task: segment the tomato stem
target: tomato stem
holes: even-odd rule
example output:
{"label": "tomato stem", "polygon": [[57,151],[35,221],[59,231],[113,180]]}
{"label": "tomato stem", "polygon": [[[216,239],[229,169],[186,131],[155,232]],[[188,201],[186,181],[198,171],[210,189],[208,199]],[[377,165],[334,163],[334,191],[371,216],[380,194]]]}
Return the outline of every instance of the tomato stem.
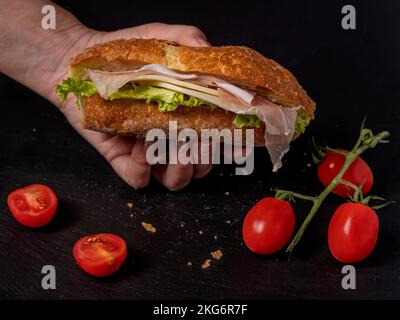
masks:
{"label": "tomato stem", "polygon": [[344,156],[346,156],[346,153],[339,150],[328,147],[321,147],[322,150],[328,151]]}
{"label": "tomato stem", "polygon": [[375,210],[378,210],[382,208],[387,206],[388,205],[396,203],[396,201],[390,201],[383,204],[369,207]]}
{"label": "tomato stem", "polygon": [[312,159],[314,163],[315,164],[319,164],[325,156],[326,154],[325,152],[321,151],[321,148],[320,148],[316,145],[314,137],[311,137],[311,141],[309,141],[309,146],[311,153]]}
{"label": "tomato stem", "polygon": [[275,198],[283,200],[293,200],[293,198],[297,198],[314,202],[315,201],[315,197],[311,196],[309,196],[294,192],[285,190],[280,190],[280,189],[276,191]]}
{"label": "tomato stem", "polygon": [[[340,182],[342,184],[350,187],[355,190],[353,196],[350,196],[350,200],[357,203],[357,202],[364,203],[364,199],[362,191],[362,188],[365,182],[365,181],[359,185],[360,186],[354,184],[349,181],[341,179]],[[366,202],[365,204],[367,204]]]}
{"label": "tomato stem", "polygon": [[374,136],[370,129],[363,128],[362,126],[359,137],[355,145],[351,151],[342,155],[345,157],[345,161],[341,169],[328,185],[319,195],[314,197],[284,190],[276,190],[276,197],[283,199],[287,199],[291,197],[296,197],[305,200],[312,201],[313,205],[310,210],[304,221],[298,230],[296,234],[288,246],[285,252],[291,253],[301,239],[309,224],[326,198],[336,186],[343,182],[342,178],[344,174],[357,157],[369,148],[373,148],[378,144],[388,142],[384,139],[389,138],[390,132],[384,131]]}

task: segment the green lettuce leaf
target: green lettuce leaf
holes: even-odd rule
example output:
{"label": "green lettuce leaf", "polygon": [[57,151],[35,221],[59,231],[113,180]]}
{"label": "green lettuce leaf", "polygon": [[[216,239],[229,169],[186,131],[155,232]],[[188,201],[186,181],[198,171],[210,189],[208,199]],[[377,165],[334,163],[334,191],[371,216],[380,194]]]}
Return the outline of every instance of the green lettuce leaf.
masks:
{"label": "green lettuce leaf", "polygon": [[65,101],[70,93],[74,94],[78,99],[79,103],[82,97],[89,97],[97,92],[96,88],[93,82],[69,77],[71,78],[64,79],[61,84],[56,86],[55,89],[56,92],[61,101]]}
{"label": "green lettuce leaf", "polygon": [[250,115],[236,114],[236,115],[232,123],[237,127],[239,128],[248,127],[254,127],[258,128],[261,126],[262,122],[256,115]]}
{"label": "green lettuce leaf", "polygon": [[[112,94],[109,98],[111,100],[125,98],[144,100],[148,103],[152,102],[156,102],[161,112],[168,112],[176,110],[180,106],[195,107],[203,105],[207,105],[213,109],[217,106],[206,101],[171,90],[157,87],[139,85],[141,86],[132,86],[120,90]],[[61,101],[65,101],[67,97],[70,93],[76,95],[78,107],[81,103],[82,97],[89,97],[97,92],[96,88],[93,82],[86,80],[82,80],[75,78],[68,78],[63,80],[61,84],[56,86],[55,90]],[[248,115],[236,114],[233,123],[237,128],[250,127],[254,127],[259,128],[263,122],[257,116],[253,115]],[[295,131],[300,134],[304,133],[306,128],[310,121],[309,117],[300,111],[297,116],[295,127]]]}
{"label": "green lettuce leaf", "polygon": [[299,134],[303,134],[305,131],[307,126],[309,125],[310,119],[307,115],[300,111],[300,112],[297,113],[297,116],[295,126],[295,132]]}
{"label": "green lettuce leaf", "polygon": [[[234,121],[233,119],[233,123],[236,127],[240,128],[247,127],[254,127],[258,128],[261,126],[262,122],[257,116],[253,115],[248,115],[236,114]],[[301,112],[300,111],[297,115],[295,126],[295,132],[298,134],[303,134],[305,131],[307,126],[309,125],[310,119],[307,115]]]}
{"label": "green lettuce leaf", "polygon": [[145,100],[146,103],[155,102],[158,104],[158,109],[162,112],[168,112],[176,110],[180,106],[195,107],[205,105],[212,107],[217,107],[209,102],[196,98],[192,96],[187,96],[181,93],[172,90],[150,86],[134,86],[130,89],[123,89],[112,94],[109,98],[110,100],[123,98],[127,98]]}

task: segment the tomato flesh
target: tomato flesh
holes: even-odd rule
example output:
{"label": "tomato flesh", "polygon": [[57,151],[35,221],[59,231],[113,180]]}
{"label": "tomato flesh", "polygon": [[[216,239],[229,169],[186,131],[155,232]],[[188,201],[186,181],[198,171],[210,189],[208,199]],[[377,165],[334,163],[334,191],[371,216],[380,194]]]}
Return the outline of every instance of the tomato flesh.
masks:
{"label": "tomato flesh", "polygon": [[45,185],[36,184],[21,188],[10,193],[7,199],[8,206],[15,219],[23,225],[29,227],[35,227],[33,228],[41,227],[49,223],[52,219],[56,211],[58,201],[54,191]]}
{"label": "tomato flesh", "polygon": [[365,205],[358,203],[344,203],[337,209],[330,222],[328,230],[328,243],[331,252],[336,259],[344,263],[353,263],[358,262],[368,257],[373,250],[377,240],[379,228],[379,220],[374,210]]}
{"label": "tomato flesh", "polygon": [[[343,180],[348,181],[358,186],[363,185],[361,189],[364,195],[371,190],[373,183],[373,175],[371,170],[367,163],[362,158],[358,156],[346,171],[343,176]],[[322,184],[326,187],[334,179],[341,169],[345,161],[345,156],[329,151],[318,167],[318,176]],[[340,184],[333,189],[332,193],[346,198],[354,195],[354,189],[343,184]],[[337,150],[339,151],[347,153],[348,151],[340,149]]]}
{"label": "tomato flesh", "polygon": [[295,217],[292,206],[288,202],[273,198],[264,198],[257,203],[249,212],[245,218],[242,230],[244,241],[248,248],[255,253],[262,254],[271,254],[276,252],[283,248],[288,241],[289,241],[295,226]]}
{"label": "tomato flesh", "polygon": [[127,255],[127,249],[125,241],[121,237],[111,234],[103,233],[99,234],[86,236],[78,240],[73,247],[73,256],[77,264],[86,272],[94,276],[101,277],[110,275],[117,271],[125,260]]}

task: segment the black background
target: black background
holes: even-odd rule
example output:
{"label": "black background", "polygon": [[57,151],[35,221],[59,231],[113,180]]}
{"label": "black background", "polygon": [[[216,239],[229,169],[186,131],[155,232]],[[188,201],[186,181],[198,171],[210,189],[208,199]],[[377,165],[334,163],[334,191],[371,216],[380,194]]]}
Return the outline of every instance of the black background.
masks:
{"label": "black background", "polygon": [[[376,174],[373,192],[392,200],[400,200],[400,171],[397,166],[400,156],[398,123],[400,119],[400,85],[399,1],[265,1],[261,2],[217,1],[176,2],[126,1],[87,1],[58,1],[84,23],[99,30],[112,30],[154,21],[190,24],[200,27],[214,45],[231,44],[249,46],[278,61],[292,71],[318,104],[317,117],[305,135],[293,144],[283,169],[273,175],[266,150],[257,150],[255,173],[246,177],[233,176],[234,167],[219,165],[205,178],[194,182],[183,191],[169,192],[154,181],[146,189],[135,191],[118,178],[102,157],[69,126],[58,110],[45,100],[4,76],[0,76],[0,230],[0,298],[142,299],[213,298],[248,299],[289,298],[383,299],[400,298],[399,211],[397,204],[381,210],[379,214],[381,226],[378,244],[370,258],[357,265],[357,290],[344,291],[341,287],[341,265],[331,255],[327,246],[326,234],[329,218],[342,200],[332,196],[325,203],[290,260],[283,254],[265,257],[253,255],[242,243],[241,221],[254,202],[274,193],[270,190],[276,186],[315,195],[321,189],[313,167],[308,168],[307,139],[312,135],[334,147],[350,148],[355,140],[363,117],[367,116],[367,126],[376,131],[391,130],[391,144],[378,147],[364,156]],[[129,248],[129,257],[119,273],[107,279],[95,279],[85,274],[75,266],[71,253],[73,243],[83,235],[99,232],[113,232],[125,238]],[[46,183],[55,190],[60,200],[57,217],[50,225],[40,230],[31,230],[18,225],[11,216],[6,205],[7,194],[13,189],[32,183]],[[46,291],[41,288],[41,267],[47,264],[55,265],[57,272],[57,289]],[[341,29],[341,7],[346,4],[354,4],[357,11],[357,30]],[[205,271],[200,267],[212,250],[223,250],[224,257]],[[158,228],[156,234],[149,234],[141,226],[142,221],[151,223]],[[296,208],[298,223],[304,218],[306,206],[298,202]],[[135,204],[133,209],[127,208],[127,201]],[[188,260],[194,264],[187,268]]]}

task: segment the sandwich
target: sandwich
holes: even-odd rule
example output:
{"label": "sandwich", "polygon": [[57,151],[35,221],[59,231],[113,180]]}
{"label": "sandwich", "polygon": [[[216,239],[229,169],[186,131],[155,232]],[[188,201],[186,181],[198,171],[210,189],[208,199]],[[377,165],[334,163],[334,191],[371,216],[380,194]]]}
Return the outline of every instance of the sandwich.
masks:
{"label": "sandwich", "polygon": [[167,41],[152,39],[122,39],[92,46],[72,59],[69,68],[69,76],[56,86],[56,91],[61,100],[65,100],[70,93],[75,95],[82,115],[81,120],[83,128],[111,134],[141,136],[145,136],[148,131],[154,128],[159,128],[167,132],[169,121],[176,121],[178,131],[188,127],[199,133],[203,129],[242,129],[254,129],[254,146],[266,146],[273,165],[273,171],[277,171],[282,165],[282,157],[289,149],[290,142],[304,132],[310,121],[314,118],[315,104],[291,73],[276,62],[247,47],[237,46],[203,47],[186,47]]}

